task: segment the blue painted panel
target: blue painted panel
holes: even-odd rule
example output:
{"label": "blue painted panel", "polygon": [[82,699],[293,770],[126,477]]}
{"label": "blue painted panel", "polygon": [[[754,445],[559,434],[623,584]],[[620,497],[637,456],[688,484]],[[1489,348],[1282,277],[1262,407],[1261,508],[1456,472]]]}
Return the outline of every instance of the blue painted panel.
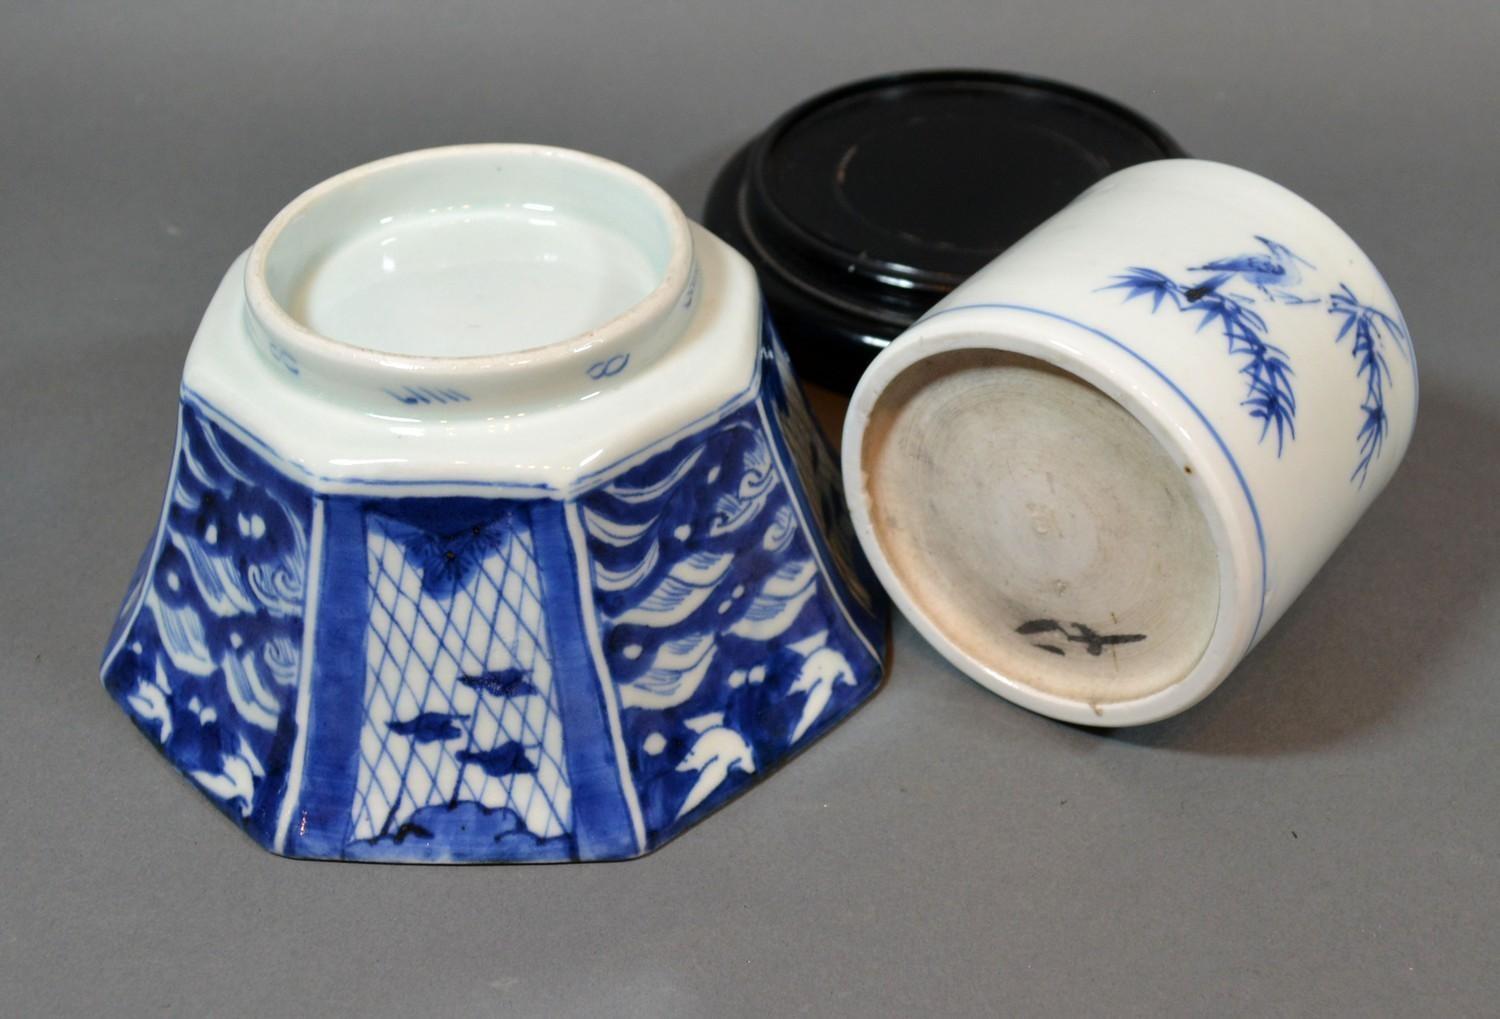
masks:
{"label": "blue painted panel", "polygon": [[311,496],[189,406],[182,408],[179,441],[159,534],[148,553],[150,572],[127,601],[116,629],[120,636],[103,668],[103,683],[141,729],[223,812],[265,843],[275,828],[280,787],[293,737],[293,708],[299,683],[311,529]]}
{"label": "blue painted panel", "polygon": [[[608,671],[618,693],[625,744],[648,836],[654,846],[729,798],[853,709],[879,682],[879,621],[858,599],[841,593],[830,569],[828,547],[809,525],[811,508],[797,499],[787,474],[786,451],[770,422],[788,415],[788,395],[769,335],[762,401],[746,405],[584,496],[579,502]],[[808,418],[797,439],[820,441]],[[858,556],[851,543],[841,549],[851,569]],[[791,394],[804,414],[799,391]]]}
{"label": "blue painted panel", "polygon": [[[835,460],[816,428],[776,341],[768,330],[757,386],[635,466],[598,475],[573,497],[540,491],[532,498],[416,495],[402,484],[367,485],[368,495],[320,494],[254,435],[187,395],[166,513],[123,607],[102,671],[107,688],[167,757],[261,844],[289,856],[429,863],[627,858],[653,848],[757,780],[851,711],[879,682],[884,610],[845,520]],[[797,493],[798,474],[813,480],[810,498]]]}

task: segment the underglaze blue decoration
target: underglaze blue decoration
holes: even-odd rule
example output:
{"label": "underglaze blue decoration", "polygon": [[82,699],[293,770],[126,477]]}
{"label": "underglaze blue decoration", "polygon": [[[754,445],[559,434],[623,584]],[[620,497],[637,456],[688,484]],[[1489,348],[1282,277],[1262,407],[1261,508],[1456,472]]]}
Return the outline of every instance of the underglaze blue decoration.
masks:
{"label": "underglaze blue decoration", "polygon": [[1334,342],[1340,342],[1352,333],[1351,354],[1356,363],[1356,373],[1365,386],[1365,398],[1361,406],[1363,415],[1357,435],[1359,457],[1350,479],[1363,487],[1373,461],[1380,453],[1390,426],[1386,408],[1385,389],[1393,382],[1385,347],[1392,343],[1409,363],[1412,359],[1406,330],[1394,316],[1361,302],[1347,284],[1341,284],[1329,298],[1328,312],[1343,319]]}
{"label": "underglaze blue decoration", "polygon": [[629,353],[616,354],[605,360],[593,363],[586,370],[587,376],[591,379],[597,381],[619,374],[629,363]]}
{"label": "underglaze blue decoration", "polygon": [[[322,492],[235,422],[186,389],[166,513],[124,606],[102,668],[105,686],[163,753],[257,841],[286,856],[386,861],[544,861],[630,857],[655,848],[763,776],[836,723],[873,692],[881,676],[882,606],[836,507],[838,475],[769,327],[752,387],[690,431],[593,474],[578,491],[424,496],[373,481]],[[815,505],[801,495],[794,470],[835,492]]]}
{"label": "underglaze blue decoration", "polygon": [[396,389],[388,388],[383,391],[399,402],[409,406],[423,404],[447,404],[468,402],[471,398],[462,392],[450,387],[435,388],[431,387],[406,385]]}
{"label": "underglaze blue decoration", "polygon": [[1316,268],[1311,262],[1299,256],[1284,244],[1257,234],[1255,240],[1265,249],[1210,261],[1192,269],[1216,274],[1212,279],[1197,285],[1217,290],[1232,279],[1238,279],[1253,286],[1267,300],[1290,304],[1317,303],[1318,299],[1298,295],[1293,288],[1302,282],[1301,268]]}
{"label": "underglaze blue decoration", "polygon": [[[773,416],[796,476],[816,482],[807,486],[810,518],[815,531],[826,539],[828,557],[851,596],[867,614],[878,614],[882,609],[884,595],[858,543],[843,495],[840,465],[832,447],[825,440],[795,374],[785,347],[775,335],[769,317],[763,318],[764,328],[772,333],[762,347],[767,375],[766,403]],[[870,635],[871,644],[879,641],[878,633]]]}
{"label": "underglaze blue decoration", "polygon": [[[1370,258],[1328,217],[1283,186],[1232,166],[1175,158],[1130,167],[1097,184],[946,296],[874,359],[852,395],[843,432],[843,467],[852,525],[885,589],[910,623],[954,666],[997,695],[1050,717],[1081,725],[1112,727],[1151,724],[1189,708],[1211,694],[1285,614],[1395,473],[1412,437],[1418,402],[1417,357],[1392,293]],[[1100,555],[1079,555],[1079,534],[1099,535]]]}
{"label": "underglaze blue decoration", "polygon": [[[1229,354],[1241,357],[1248,391],[1243,404],[1260,424],[1262,441],[1274,428],[1279,456],[1287,438],[1295,438],[1296,403],[1289,355],[1270,341],[1265,319],[1250,306],[1257,298],[1226,289],[1237,283],[1250,285],[1265,302],[1291,305],[1322,304],[1324,298],[1309,296],[1293,289],[1305,282],[1303,268],[1317,268],[1280,242],[1258,235],[1254,238],[1265,250],[1209,261],[1188,270],[1208,275],[1192,281],[1178,281],[1155,269],[1136,266],[1117,276],[1105,289],[1123,289],[1126,301],[1149,296],[1154,314],[1166,300],[1179,311],[1200,312],[1199,330],[1213,322],[1227,340]],[[1410,363],[1411,356],[1404,327],[1395,316],[1360,301],[1345,282],[1327,296],[1327,312],[1343,319],[1334,342],[1353,334],[1351,350],[1358,376],[1365,388],[1357,437],[1358,459],[1349,479],[1362,487],[1373,461],[1380,454],[1388,428],[1384,389],[1393,382],[1384,347],[1392,343]]]}
{"label": "underglaze blue decoration", "polygon": [[291,709],[305,680],[304,620],[314,509],[309,493],[187,405],[180,415],[178,443],[161,523],[117,622],[104,672],[105,684],[142,731],[228,815],[261,839],[268,838],[275,825],[278,790],[266,777],[284,772],[295,726]]}
{"label": "underglaze blue decoration", "polygon": [[370,610],[366,641],[366,685],[358,777],[345,856],[361,857],[412,838],[443,841],[462,859],[485,859],[486,843],[509,843],[508,851],[528,859],[571,856],[571,796],[534,544],[523,514],[501,513],[453,533],[439,534],[373,514],[366,518]]}
{"label": "underglaze blue decoration", "polygon": [[1266,320],[1251,307],[1256,299],[1227,289],[1236,282],[1250,283],[1266,301],[1295,304],[1316,303],[1317,299],[1297,295],[1291,288],[1301,281],[1299,265],[1312,267],[1283,244],[1257,236],[1267,253],[1252,253],[1209,261],[1188,270],[1207,275],[1192,281],[1180,281],[1154,269],[1134,265],[1104,289],[1124,289],[1126,302],[1142,296],[1151,298],[1153,314],[1168,300],[1177,311],[1199,313],[1198,331],[1214,324],[1225,339],[1229,355],[1243,360],[1239,370],[1245,381],[1246,393],[1242,403],[1252,419],[1260,422],[1261,441],[1274,432],[1278,457],[1287,439],[1295,439],[1296,400],[1292,380],[1293,374],[1288,353],[1269,341]]}
{"label": "underglaze blue decoration", "polygon": [[[788,483],[782,450],[763,403],[749,404],[702,433],[670,447],[581,499],[577,513],[587,541],[606,666],[617,693],[627,754],[648,840],[653,846],[711,809],[842,717],[869,693],[880,662],[864,583],[854,579],[852,604],[841,603],[824,560],[832,548],[820,548]],[[770,372],[773,414],[807,414],[799,392],[789,398],[774,360]],[[817,436],[788,430],[787,437],[804,444]],[[820,453],[800,445],[798,455],[809,461]],[[839,552],[848,564],[853,551],[845,544]]]}

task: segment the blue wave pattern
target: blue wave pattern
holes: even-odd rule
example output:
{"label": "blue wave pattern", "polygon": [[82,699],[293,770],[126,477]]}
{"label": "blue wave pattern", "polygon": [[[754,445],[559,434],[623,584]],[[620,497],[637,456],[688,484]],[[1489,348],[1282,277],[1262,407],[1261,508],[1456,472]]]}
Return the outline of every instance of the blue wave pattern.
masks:
{"label": "blue wave pattern", "polygon": [[[396,483],[329,495],[302,483],[293,466],[215,409],[185,393],[176,455],[161,528],[136,573],[101,669],[107,689],[172,762],[263,846],[290,856],[404,862],[541,861],[630,857],[660,845],[819,736],[873,692],[879,680],[884,608],[842,516],[837,470],[769,330],[754,385],[686,436],[572,497],[553,492],[527,498],[420,495]],[[815,501],[804,500],[787,471],[806,472]]]}
{"label": "blue wave pattern", "polygon": [[179,442],[159,536],[149,549],[121,614],[102,680],[140,729],[234,821],[264,840],[275,827],[278,791],[265,778],[283,772],[294,732],[293,711],[299,682],[308,567],[311,500],[307,490],[289,481],[232,436],[184,404],[179,427]]}
{"label": "blue wave pattern", "polygon": [[366,683],[358,776],[345,857],[382,859],[408,850],[446,859],[565,859],[573,856],[571,796],[563,755],[563,726],[554,689],[539,570],[528,525],[502,503],[489,520],[443,534],[371,513],[366,522],[370,609],[366,640]]}
{"label": "blue wave pattern", "polygon": [[[804,530],[803,512],[783,474],[777,437],[767,426],[759,405],[751,404],[653,457],[580,500],[607,669],[617,692],[627,756],[648,838],[654,846],[734,794],[836,722],[873,691],[879,677],[878,624],[863,603],[872,597],[864,586],[844,612],[821,561],[834,553]],[[788,411],[775,341],[768,337],[763,396],[784,417]],[[854,552],[845,549],[845,562],[854,577]]]}
{"label": "blue wave pattern", "polygon": [[788,453],[793,474],[808,481],[805,486],[812,522],[825,541],[831,563],[861,612],[858,618],[871,644],[878,646],[883,639],[876,618],[885,611],[884,594],[857,541],[845,499],[838,455],[823,435],[794,372],[791,362],[768,317],[763,315],[763,401],[775,420]]}

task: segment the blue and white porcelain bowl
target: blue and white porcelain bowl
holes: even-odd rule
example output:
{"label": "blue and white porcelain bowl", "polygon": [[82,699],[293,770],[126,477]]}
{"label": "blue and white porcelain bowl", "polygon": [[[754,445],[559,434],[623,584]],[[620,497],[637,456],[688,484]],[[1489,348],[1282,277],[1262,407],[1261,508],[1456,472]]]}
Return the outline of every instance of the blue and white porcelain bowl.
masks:
{"label": "blue and white porcelain bowl", "polygon": [[579,152],[520,145],[477,145],[410,153],[348,171],[296,198],[230,269],[209,307],[186,362],[177,442],[160,522],[131,585],[101,665],[105,687],[166,758],[258,843],[284,856],[391,861],[536,861],[633,857],[661,845],[826,732],[873,692],[880,681],[885,611],[845,519],[838,470],[766,321],[750,267],[638,173]]}
{"label": "blue and white porcelain bowl", "polygon": [[875,360],[854,393],[844,432],[843,467],[855,528],[891,598],[938,649],[976,681],[1027,708],[1076,723],[1119,726],[1151,722],[1185,709],[1212,691],[1287,609],[1395,472],[1413,432],[1417,405],[1417,369],[1407,328],[1378,270],[1346,233],[1313,206],[1270,180],[1222,164],[1183,159],[1141,164],[1100,181],[936,305]]}

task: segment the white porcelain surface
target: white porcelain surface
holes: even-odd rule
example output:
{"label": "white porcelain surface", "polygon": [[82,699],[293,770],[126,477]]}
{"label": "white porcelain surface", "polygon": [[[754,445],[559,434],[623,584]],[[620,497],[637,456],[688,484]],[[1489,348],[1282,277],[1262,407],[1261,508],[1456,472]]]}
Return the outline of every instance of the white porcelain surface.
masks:
{"label": "white porcelain surface", "polygon": [[313,330],[331,338],[398,354],[472,356],[540,347],[584,332],[619,315],[651,292],[661,272],[637,246],[610,228],[539,202],[519,202],[479,211],[462,208],[407,224],[392,223],[353,238],[326,256],[297,294],[291,313]]}
{"label": "white porcelain surface", "polygon": [[[733,254],[687,219],[659,187],[629,169],[583,153],[524,145],[475,145],[404,154],[356,168],[313,187],[279,213],[215,295],[185,367],[184,384],[233,412],[248,410],[269,423],[272,441],[293,427],[298,459],[328,479],[436,474],[448,480],[507,480],[564,487],[580,469],[702,414],[742,387],[758,336],[758,287]],[[392,452],[439,429],[452,463]],[[559,430],[539,412],[567,406],[570,426]],[[674,391],[673,400],[643,399],[643,391],[661,385]],[[248,382],[266,381],[247,402]]]}
{"label": "white porcelain surface", "polygon": [[892,599],[939,650],[975,680],[1021,705],[1070,722],[1099,725],[1137,725],[1179,712],[1209,694],[1279,618],[1390,479],[1408,444],[1417,411],[1417,374],[1407,329],[1378,271],[1343,231],[1303,199],[1249,172],[1200,160],[1171,160],[1130,168],[1102,181],[946,298],[877,358],[853,395],[843,438],[845,481],[856,532]]}

